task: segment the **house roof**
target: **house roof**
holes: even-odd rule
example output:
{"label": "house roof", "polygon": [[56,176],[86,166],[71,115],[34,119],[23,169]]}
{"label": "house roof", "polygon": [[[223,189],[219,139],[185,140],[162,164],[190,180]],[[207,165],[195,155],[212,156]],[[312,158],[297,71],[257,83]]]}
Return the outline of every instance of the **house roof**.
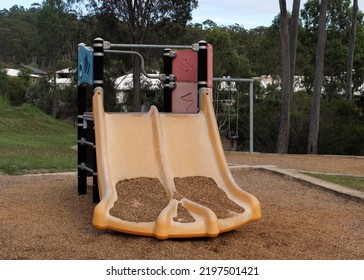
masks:
{"label": "house roof", "polygon": [[47,75],[47,72],[41,70],[31,66],[27,65],[21,64],[21,66],[31,71],[32,71],[33,74],[42,75]]}
{"label": "house roof", "polygon": [[[17,69],[7,68],[4,69],[7,75],[13,77],[18,77],[20,75],[21,71]],[[34,74],[30,74],[30,77],[38,78],[41,76]]]}
{"label": "house roof", "polygon": [[57,74],[65,74],[76,73],[76,69],[72,68],[74,67],[69,67],[67,68],[66,68],[56,71]]}

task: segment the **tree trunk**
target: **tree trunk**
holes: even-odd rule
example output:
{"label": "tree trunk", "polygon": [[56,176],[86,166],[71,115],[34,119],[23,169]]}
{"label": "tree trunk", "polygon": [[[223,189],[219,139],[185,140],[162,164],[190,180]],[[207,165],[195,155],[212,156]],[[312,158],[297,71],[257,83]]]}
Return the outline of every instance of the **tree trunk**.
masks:
{"label": "tree trunk", "polygon": [[288,151],[289,134],[290,122],[290,104],[291,90],[292,86],[290,84],[291,75],[290,72],[290,51],[289,38],[288,17],[286,5],[286,0],[279,0],[280,8],[281,30],[281,48],[282,78],[281,87],[282,97],[281,108],[280,123],[278,135],[277,149],[277,153],[287,153]]}
{"label": "tree trunk", "polygon": [[53,75],[53,82],[52,89],[53,93],[52,104],[52,115],[55,120],[57,118],[58,110],[58,102],[59,98],[58,94],[56,78],[56,71],[54,68]]}
{"label": "tree trunk", "polygon": [[134,99],[134,112],[141,112],[141,83],[140,79],[141,71],[141,67],[139,57],[134,56],[133,59],[133,79]]}
{"label": "tree trunk", "polygon": [[322,87],[323,83],[324,73],[324,57],[326,41],[326,20],[327,16],[326,14],[329,0],[321,0],[320,9],[319,28],[318,33],[318,37],[316,49],[316,55],[315,76],[313,86],[313,94],[311,107],[310,124],[309,130],[308,149],[308,154],[317,154],[318,146],[319,125],[320,115],[320,104]]}
{"label": "tree trunk", "polygon": [[277,153],[288,153],[290,123],[291,99],[291,95],[293,90],[296,55],[296,51],[298,28],[299,11],[300,5],[300,0],[294,0],[293,4],[291,24],[289,27],[286,4],[286,0],[279,0],[280,7],[281,23],[281,53],[282,75],[282,98],[280,122],[277,145]]}
{"label": "tree trunk", "polygon": [[358,5],[358,0],[354,0],[353,4],[352,19],[352,24],[350,32],[349,48],[347,65],[346,78],[346,96],[349,101],[352,101],[353,95],[352,83],[353,67],[354,52],[355,48],[356,32],[357,21]]}
{"label": "tree trunk", "polygon": [[297,46],[298,28],[299,16],[300,4],[300,0],[294,0],[293,5],[292,11],[291,22],[289,31],[290,55],[290,68],[291,80],[290,82],[292,86],[292,91],[293,93],[294,85],[294,80],[296,61],[296,52]]}

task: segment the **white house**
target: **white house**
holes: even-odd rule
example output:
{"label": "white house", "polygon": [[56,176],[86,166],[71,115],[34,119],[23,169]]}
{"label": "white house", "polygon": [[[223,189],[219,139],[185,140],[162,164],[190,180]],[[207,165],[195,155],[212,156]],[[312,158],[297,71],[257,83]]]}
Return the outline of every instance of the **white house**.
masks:
{"label": "white house", "polygon": [[20,74],[20,70],[17,69],[5,68],[5,71],[8,76],[14,77],[18,77]]}
{"label": "white house", "polygon": [[[74,68],[70,67],[68,68],[67,68],[56,71],[56,81],[55,81],[58,87],[63,88],[71,86],[75,86],[75,83],[73,79],[72,78],[75,74],[76,76],[76,71]],[[49,81],[49,83],[53,84],[54,83],[54,79],[52,77]]]}
{"label": "white house", "polygon": [[[117,102],[119,103],[123,103],[125,94],[133,89],[133,74],[127,74],[116,78],[115,83],[115,87],[117,92],[116,94]],[[157,89],[159,89],[163,86],[161,81],[158,79],[152,79],[148,78],[143,75],[141,77],[141,86],[143,89],[147,89],[153,91]]]}
{"label": "white house", "polygon": [[[281,80],[278,78],[274,78],[270,75],[263,75],[259,77],[254,77],[253,79],[260,82],[260,86],[264,89],[268,89],[266,88],[270,85],[277,85],[279,90],[280,88]],[[303,91],[305,90],[304,83],[304,76],[294,76],[294,92]]]}
{"label": "white house", "polygon": [[[5,71],[8,76],[13,77],[17,77],[21,74],[21,70],[10,68],[4,68]],[[32,73],[31,75],[30,73],[30,77],[35,78],[37,78],[42,77],[40,75]]]}

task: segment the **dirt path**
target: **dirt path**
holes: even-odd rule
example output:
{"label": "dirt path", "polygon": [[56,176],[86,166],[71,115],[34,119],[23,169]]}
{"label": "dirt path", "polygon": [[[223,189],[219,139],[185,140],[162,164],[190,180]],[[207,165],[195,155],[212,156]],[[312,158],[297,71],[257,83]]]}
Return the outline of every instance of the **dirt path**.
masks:
{"label": "dirt path", "polygon": [[[364,260],[364,205],[345,199],[323,190],[314,189],[288,178],[258,170],[233,171],[233,176],[240,187],[256,196],[262,204],[262,220],[224,234],[212,239],[204,238],[160,241],[153,238],[136,236],[94,229],[91,224],[94,205],[91,190],[84,196],[77,196],[77,180],[76,175],[0,176],[0,219],[1,223],[0,238],[0,259],[359,259]],[[364,158],[310,157],[266,155],[228,154],[227,158],[230,163],[252,165],[276,165],[283,168],[290,168],[303,170],[364,175]]]}

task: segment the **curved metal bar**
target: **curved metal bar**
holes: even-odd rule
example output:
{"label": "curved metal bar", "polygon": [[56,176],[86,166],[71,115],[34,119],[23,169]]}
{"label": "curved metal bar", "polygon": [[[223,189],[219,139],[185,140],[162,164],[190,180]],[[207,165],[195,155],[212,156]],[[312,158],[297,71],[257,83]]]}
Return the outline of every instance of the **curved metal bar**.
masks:
{"label": "curved metal bar", "polygon": [[104,52],[112,53],[116,53],[127,54],[136,55],[140,58],[141,62],[141,70],[142,74],[148,78],[153,79],[158,79],[164,81],[166,78],[164,74],[148,74],[145,70],[144,65],[145,65],[143,56],[139,53],[135,51],[131,51],[113,50],[104,50]]}

